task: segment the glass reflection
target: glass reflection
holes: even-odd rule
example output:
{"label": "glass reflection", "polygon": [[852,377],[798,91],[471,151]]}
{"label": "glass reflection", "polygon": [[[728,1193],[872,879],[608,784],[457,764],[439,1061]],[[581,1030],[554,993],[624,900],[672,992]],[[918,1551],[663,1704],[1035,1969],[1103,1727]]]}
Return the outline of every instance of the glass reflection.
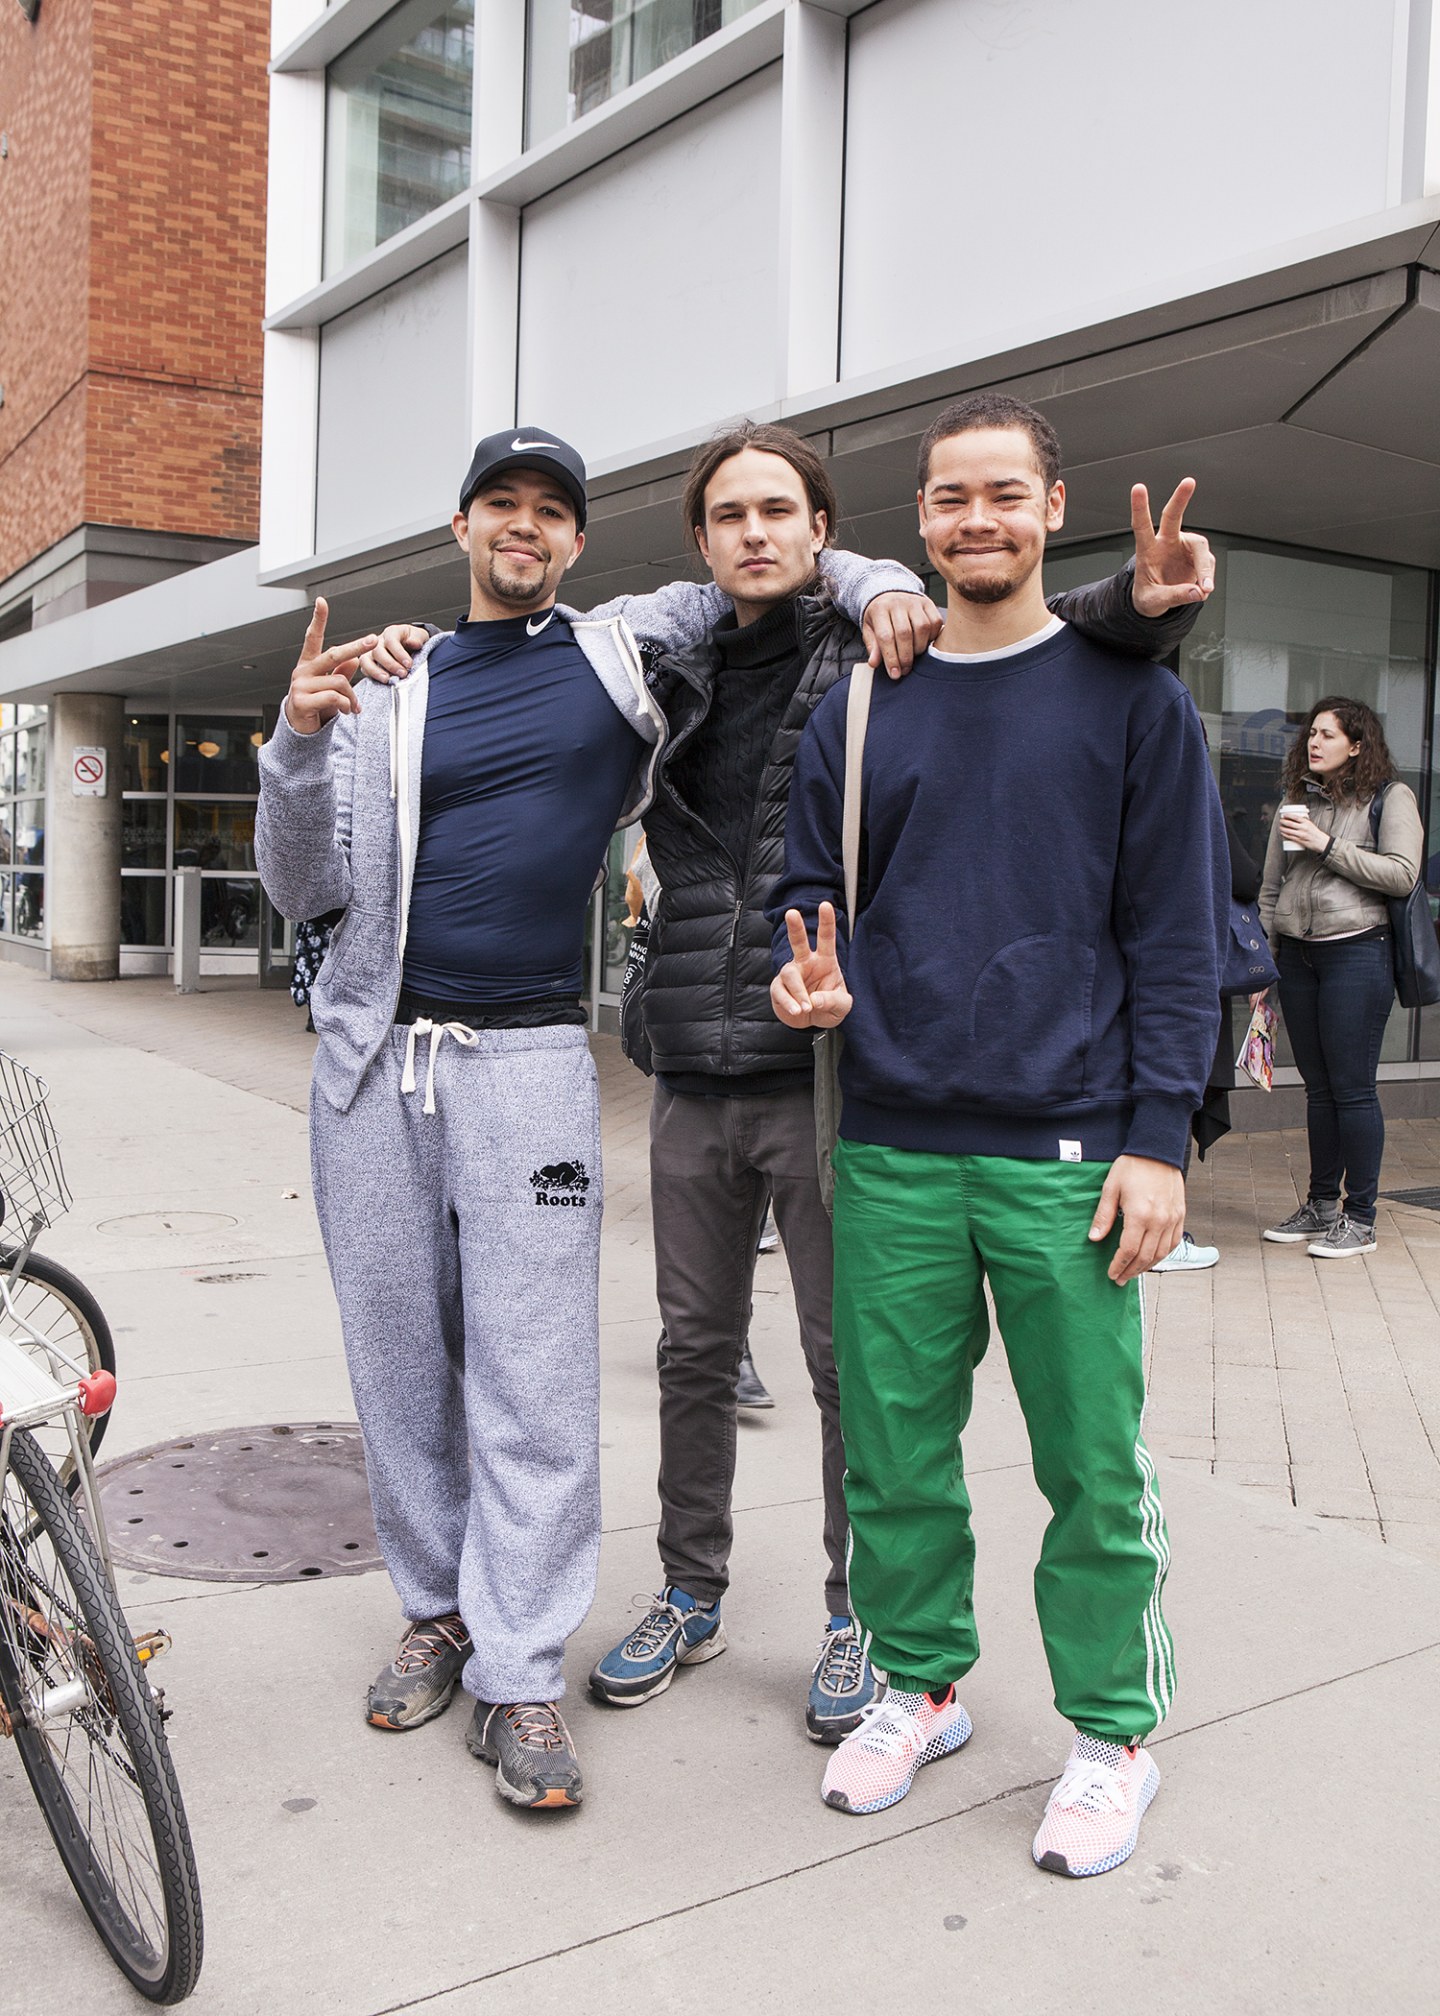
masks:
{"label": "glass reflection", "polygon": [[197,866],[206,870],[255,870],[254,845],[255,809],[253,805],[175,801],[174,867]]}
{"label": "glass reflection", "polygon": [[327,72],[324,268],[327,275],[353,262],[466,188],[469,184],[474,54],[474,0],[437,6],[434,0],[405,0],[362,37]]}
{"label": "glass reflection", "polygon": [[169,724],[169,715],[127,717],[123,745],[123,789],[127,792],[163,792],[167,789]]}
{"label": "glass reflection", "polygon": [[175,792],[256,794],[258,790],[258,748],[251,738],[260,728],[260,716],[205,717],[181,715],[176,720],[175,747],[172,762]]}

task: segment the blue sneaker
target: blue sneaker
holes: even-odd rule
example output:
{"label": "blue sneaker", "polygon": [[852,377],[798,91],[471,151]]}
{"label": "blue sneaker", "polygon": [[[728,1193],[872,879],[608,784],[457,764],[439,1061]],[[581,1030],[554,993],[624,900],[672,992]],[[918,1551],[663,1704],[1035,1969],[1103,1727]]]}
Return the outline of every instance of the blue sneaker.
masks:
{"label": "blue sneaker", "polygon": [[847,1616],[831,1616],[813,1671],[806,1712],[806,1730],[814,1741],[836,1745],[859,1726],[864,1708],[876,1697],[876,1680],[851,1619]]}
{"label": "blue sneaker", "polygon": [[626,1707],[643,1703],[668,1688],[679,1665],[699,1665],[720,1655],[727,1643],[719,1601],[706,1607],[675,1586],[664,1588],[633,1631],[598,1662],[590,1676],[591,1693],[611,1705]]}

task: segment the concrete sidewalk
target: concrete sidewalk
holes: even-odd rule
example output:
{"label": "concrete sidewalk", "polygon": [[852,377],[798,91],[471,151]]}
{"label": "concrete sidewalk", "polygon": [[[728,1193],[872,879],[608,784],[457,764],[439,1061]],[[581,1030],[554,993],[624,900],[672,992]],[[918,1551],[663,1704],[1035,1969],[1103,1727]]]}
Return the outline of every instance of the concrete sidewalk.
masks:
{"label": "concrete sidewalk", "polygon": [[[981,1554],[978,1606],[987,1652],[965,1689],[976,1737],[889,1814],[856,1821],[819,1805],[821,1754],[804,1739],[799,1707],[822,1620],[818,1444],[781,1257],[761,1261],[753,1345],[778,1408],[743,1425],[729,1653],[636,1714],[606,1713],[583,1695],[584,1673],[654,1586],[654,1313],[644,1162],[646,1087],[603,1041],[608,1199],[603,1271],[605,1542],[598,1604],[571,1647],[569,1713],[588,1779],[583,1811],[549,1820],[506,1810],[465,1748],[459,1712],[408,1738],[379,1736],[360,1717],[363,1687],[391,1649],[399,1618],[383,1574],[266,1588],[125,1575],[133,1621],[164,1621],[177,1642],[163,1674],[206,1897],[208,1949],[197,2012],[435,2012],[775,2010],[1057,2008],[1076,2012],[1429,2010],[1439,1941],[1420,1875],[1438,1763],[1434,1705],[1440,1674],[1440,1486],[1432,1439],[1440,1406],[1440,1220],[1408,1209],[1384,1215],[1379,1255],[1324,1271],[1295,1250],[1259,1246],[1256,1223],[1292,1206],[1302,1144],[1286,1134],[1225,1141],[1192,1185],[1192,1230],[1225,1249],[1215,1274],[1159,1280],[1152,1414],[1176,1562],[1167,1599],[1182,1664],[1178,1711],[1155,1745],[1165,1784],[1131,1864],[1102,1882],[1070,1885],[1033,1870],[1027,1844],[1068,1740],[1050,1704],[1029,1582],[1043,1517],[1001,1352],[986,1357],[968,1446]],[[115,1324],[122,1380],[107,1457],[168,1437],[252,1423],[351,1417],[338,1334],[310,1201],[303,1107],[309,1045],[285,997],[224,988],[179,1001],[164,982],[66,988],[0,968],[1,1043],[50,1077],[76,1207],[44,1244],[91,1282]],[[0,1745],[0,1805],[10,1861],[0,1907],[6,1953],[31,1956],[0,1976],[0,2012],[137,2007],[83,1925],[11,1750]],[[1385,1188],[1438,1179],[1440,1126],[1394,1128]],[[116,1220],[206,1213],[199,1228],[140,1233]]]}

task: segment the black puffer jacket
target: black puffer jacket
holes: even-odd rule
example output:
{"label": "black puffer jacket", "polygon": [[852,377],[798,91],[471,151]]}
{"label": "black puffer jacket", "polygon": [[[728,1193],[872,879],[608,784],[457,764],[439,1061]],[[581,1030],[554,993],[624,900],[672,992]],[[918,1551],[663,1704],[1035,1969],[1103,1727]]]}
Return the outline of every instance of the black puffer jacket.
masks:
{"label": "black puffer jacket", "polygon": [[670,726],[654,802],[644,817],[649,852],[662,892],[643,979],[642,1018],[654,1069],[661,1074],[747,1075],[787,1068],[809,1070],[813,1043],[808,1032],[787,1030],[775,1017],[768,998],[773,965],[764,908],[782,866],[790,778],[798,743],[814,706],[865,650],[857,629],[822,595],[799,597],[795,605],[797,644],[806,666],[767,754],[744,860],[736,860],[679,794],[674,781],[676,761],[708,716],[721,654],[710,642],[659,661],[654,685]]}
{"label": "black puffer jacket", "polygon": [[[673,781],[677,759],[707,718],[721,656],[710,642],[659,660],[651,681],[670,726],[653,802],[644,819],[651,862],[662,888],[643,973],[626,1002],[627,1052],[662,1075],[750,1076],[787,1069],[809,1072],[813,1050],[811,1033],[786,1029],[770,1008],[771,934],[763,912],[782,866],[790,781],[798,743],[814,706],[866,651],[858,631],[822,594],[796,599],[797,639],[806,665],[767,755],[744,860],[736,860],[680,797]],[[1108,580],[1048,598],[1052,610],[1100,642],[1138,658],[1161,658],[1176,648],[1199,612],[1192,606],[1154,620],[1138,617],[1129,602],[1130,567]]]}

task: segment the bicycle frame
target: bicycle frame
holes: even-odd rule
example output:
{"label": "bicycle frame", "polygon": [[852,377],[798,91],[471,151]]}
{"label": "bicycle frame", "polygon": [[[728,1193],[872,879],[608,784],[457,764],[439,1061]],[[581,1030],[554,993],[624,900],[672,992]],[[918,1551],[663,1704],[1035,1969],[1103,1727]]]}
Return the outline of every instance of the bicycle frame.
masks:
{"label": "bicycle frame", "polygon": [[52,1368],[61,1368],[72,1376],[65,1380],[56,1369],[48,1372],[9,1335],[0,1334],[0,1483],[9,1472],[12,1437],[18,1431],[62,1420],[76,1468],[83,1507],[108,1577],[114,1579],[113,1564],[96,1486],[88,1439],[80,1418],[107,1412],[115,1398],[115,1379],[107,1372],[90,1373],[28,1324],[12,1309],[9,1280],[0,1275],[0,1296],[12,1321],[47,1355]]}

